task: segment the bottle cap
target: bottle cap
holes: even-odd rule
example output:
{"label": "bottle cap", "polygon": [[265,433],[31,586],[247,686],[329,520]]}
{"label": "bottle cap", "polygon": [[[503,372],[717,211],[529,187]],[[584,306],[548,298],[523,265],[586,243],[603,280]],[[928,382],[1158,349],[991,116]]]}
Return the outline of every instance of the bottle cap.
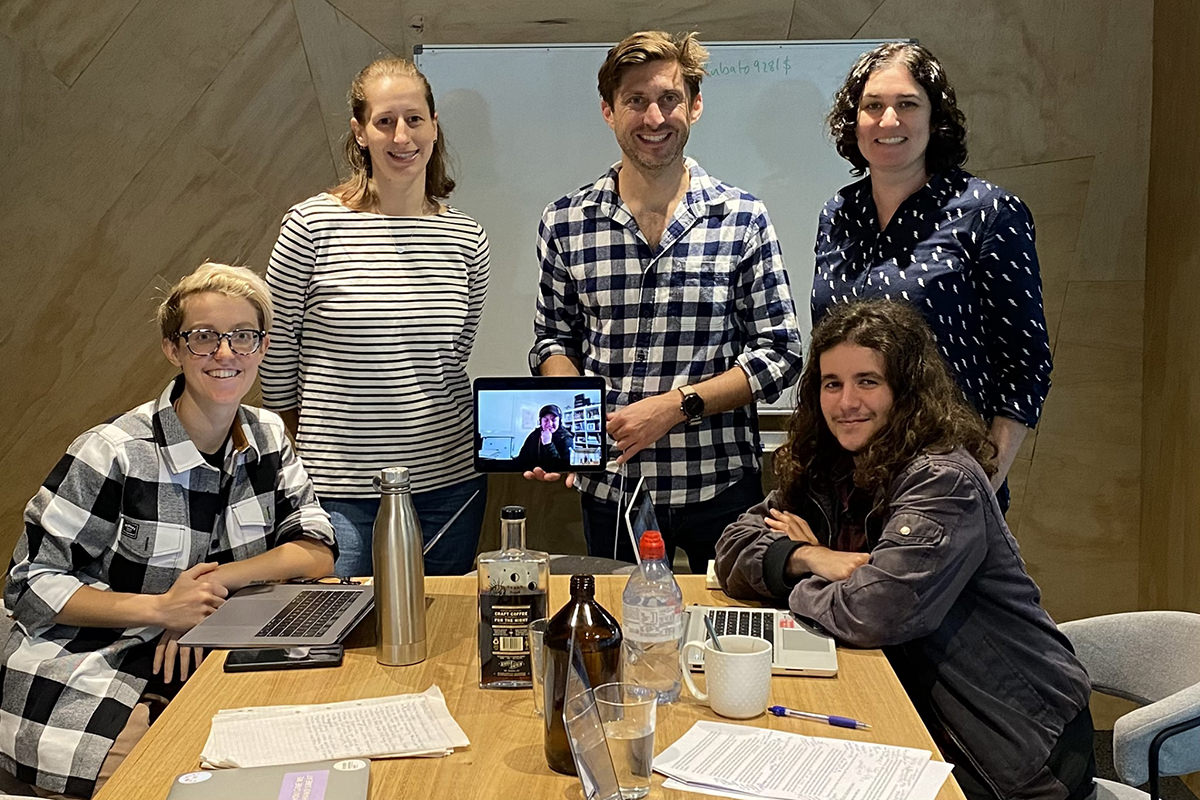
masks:
{"label": "bottle cap", "polygon": [[409,469],[402,466],[389,466],[382,469],[378,478],[376,487],[377,489],[394,491],[399,490],[408,490],[410,485]]}
{"label": "bottle cap", "polygon": [[501,520],[523,520],[527,517],[524,507],[517,505],[509,505],[502,508],[501,515]]}
{"label": "bottle cap", "polygon": [[577,597],[581,596],[590,597],[594,597],[595,587],[595,579],[593,575],[587,574],[576,574],[571,576],[570,583],[570,593],[572,597]]}
{"label": "bottle cap", "polygon": [[664,560],[666,556],[665,545],[660,532],[655,530],[648,530],[642,536],[639,543],[639,552],[641,560]]}

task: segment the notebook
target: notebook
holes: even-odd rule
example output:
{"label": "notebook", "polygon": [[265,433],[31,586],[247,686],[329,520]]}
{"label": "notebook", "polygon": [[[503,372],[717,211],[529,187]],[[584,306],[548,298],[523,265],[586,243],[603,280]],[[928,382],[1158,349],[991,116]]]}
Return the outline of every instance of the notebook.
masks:
{"label": "notebook", "polygon": [[230,596],[220,608],[180,638],[179,644],[212,648],[275,647],[336,644],[373,608],[373,587],[369,585],[329,584],[270,584],[247,587]]}
{"label": "notebook", "polygon": [[[788,611],[776,609],[690,605],[684,611],[684,641],[705,641],[710,638],[704,623],[704,614],[711,613],[718,635],[735,634],[756,636],[771,641],[774,650],[772,673],[780,675],[831,677],[837,674],[836,646],[833,639],[800,620]],[[689,664],[692,671],[700,671],[703,667],[703,654],[693,652]]]}
{"label": "notebook", "polygon": [[366,800],[369,786],[369,761],[362,759],[344,759],[336,761],[324,761],[261,767],[195,771],[179,775],[173,783],[167,800],[279,800]]}

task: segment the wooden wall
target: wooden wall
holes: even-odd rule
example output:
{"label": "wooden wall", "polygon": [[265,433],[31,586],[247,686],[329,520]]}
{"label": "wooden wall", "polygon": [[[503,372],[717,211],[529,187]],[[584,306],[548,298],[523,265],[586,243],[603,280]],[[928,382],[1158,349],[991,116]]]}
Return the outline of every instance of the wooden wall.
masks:
{"label": "wooden wall", "polygon": [[[285,208],[335,181],[349,79],[362,64],[386,51],[405,55],[418,43],[613,41],[638,28],[698,29],[707,40],[916,37],[941,57],[955,83],[971,129],[969,168],[1016,191],[1031,205],[1037,222],[1047,310],[1055,351],[1054,385],[1039,432],[1029,438],[1011,475],[1016,500],[1009,518],[1051,610],[1061,619],[1137,606],[1141,510],[1142,324],[1150,105],[1152,6],[1148,3],[1079,3],[1068,0],[982,0],[953,6],[933,0],[745,0],[741,2],[467,0],[199,0],[94,0],[82,7],[68,0],[6,0],[0,7],[0,171],[5,183],[0,262],[7,288],[0,297],[0,351],[8,378],[0,398],[0,553],[15,543],[22,506],[75,433],[156,394],[171,374],[150,323],[154,292],[207,258],[264,266]],[[554,550],[583,549],[574,497],[566,489],[528,486],[512,478],[493,481],[487,536],[495,537],[495,506],[514,500],[532,506],[532,542]],[[1171,376],[1185,387],[1195,372]]]}
{"label": "wooden wall", "polygon": [[1145,382],[1143,485],[1141,600],[1144,607],[1200,611],[1200,391],[1200,287],[1200,229],[1194,219],[1200,194],[1200,154],[1186,144],[1200,136],[1200,110],[1195,102],[1197,55],[1200,50],[1200,7],[1188,0],[1156,0],[1154,17],[1153,104],[1146,269]]}

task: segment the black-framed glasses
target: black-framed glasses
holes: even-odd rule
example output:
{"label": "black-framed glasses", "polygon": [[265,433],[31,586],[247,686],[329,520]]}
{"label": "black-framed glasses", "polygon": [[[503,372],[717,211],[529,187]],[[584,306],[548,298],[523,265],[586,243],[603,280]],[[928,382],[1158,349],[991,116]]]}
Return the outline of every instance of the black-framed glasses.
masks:
{"label": "black-framed glasses", "polygon": [[230,349],[235,355],[251,355],[258,351],[265,335],[265,331],[253,329],[238,329],[224,333],[208,329],[194,329],[178,332],[177,336],[184,339],[186,348],[195,356],[211,356],[219,351],[222,338],[228,342]]}

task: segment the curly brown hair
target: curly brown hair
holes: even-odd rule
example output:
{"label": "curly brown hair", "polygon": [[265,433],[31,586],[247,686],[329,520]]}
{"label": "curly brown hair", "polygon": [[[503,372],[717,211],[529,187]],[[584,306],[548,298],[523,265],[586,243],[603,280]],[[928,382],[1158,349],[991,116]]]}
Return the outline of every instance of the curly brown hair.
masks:
{"label": "curly brown hair", "polygon": [[[436,112],[432,90],[425,76],[411,61],[396,56],[375,60],[362,69],[353,79],[348,95],[352,117],[365,127],[368,121],[366,87],[369,82],[384,77],[411,77],[422,85],[431,118]],[[357,211],[373,211],[378,208],[379,198],[370,180],[373,171],[368,148],[359,146],[352,130],[346,134],[343,144],[345,158],[351,170],[350,176],[328,191],[350,208]],[[449,174],[446,162],[446,135],[444,127],[439,125],[425,173],[425,197],[427,202],[436,205],[438,200],[449,197],[456,184]]]}
{"label": "curly brown hair", "polygon": [[865,84],[872,73],[881,68],[895,64],[904,65],[926,94],[931,104],[930,137],[925,153],[926,171],[932,175],[962,166],[967,160],[965,115],[957,108],[956,95],[940,62],[925,48],[915,43],[893,42],[880,45],[860,56],[847,75],[842,87],[835,93],[834,103],[826,118],[830,133],[839,154],[853,165],[852,175],[861,176],[869,166],[857,144],[857,115]]}
{"label": "curly brown hair", "polygon": [[813,331],[809,354],[798,387],[797,407],[790,420],[787,443],[775,453],[774,468],[784,498],[794,498],[814,476],[829,476],[846,454],[828,427],[821,410],[821,355],[838,344],[849,343],[875,350],[883,356],[886,381],[893,394],[893,404],[884,425],[854,457],[854,484],[873,491],[886,486],[915,458],[925,452],[945,453],[962,446],[979,462],[989,476],[994,474],[996,449],[990,439],[983,419],[967,402],[949,374],[924,318],[906,303],[881,298],[836,305]]}

